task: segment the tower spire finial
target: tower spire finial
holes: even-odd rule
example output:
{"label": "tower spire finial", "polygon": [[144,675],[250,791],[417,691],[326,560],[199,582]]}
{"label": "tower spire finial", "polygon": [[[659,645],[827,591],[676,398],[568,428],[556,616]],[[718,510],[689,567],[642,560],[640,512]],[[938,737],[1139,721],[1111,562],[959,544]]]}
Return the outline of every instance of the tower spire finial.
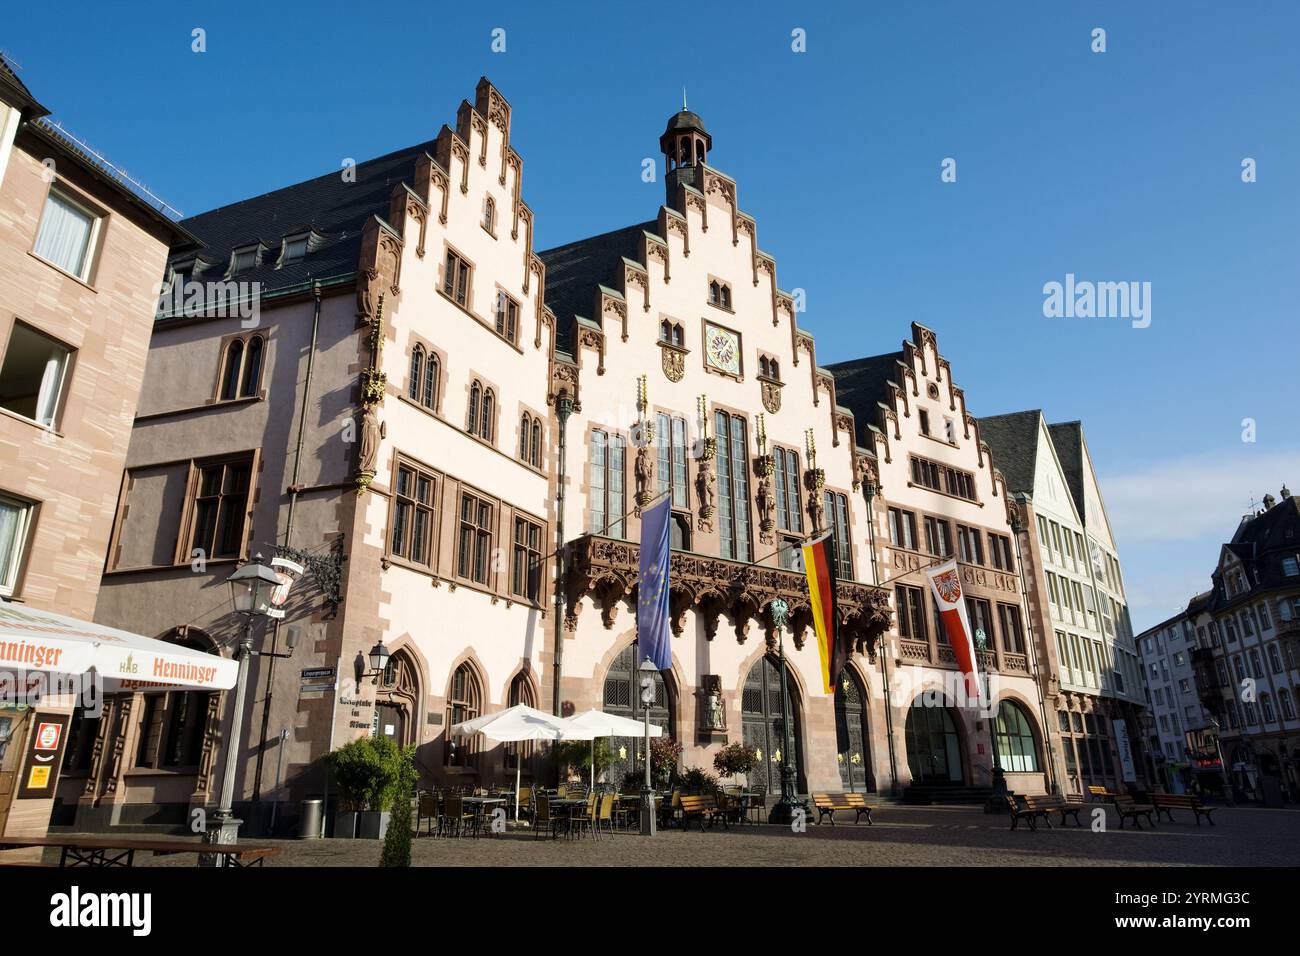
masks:
{"label": "tower spire finial", "polygon": [[687,95],[686,88],[687,87],[683,86],[683,112],[687,112]]}

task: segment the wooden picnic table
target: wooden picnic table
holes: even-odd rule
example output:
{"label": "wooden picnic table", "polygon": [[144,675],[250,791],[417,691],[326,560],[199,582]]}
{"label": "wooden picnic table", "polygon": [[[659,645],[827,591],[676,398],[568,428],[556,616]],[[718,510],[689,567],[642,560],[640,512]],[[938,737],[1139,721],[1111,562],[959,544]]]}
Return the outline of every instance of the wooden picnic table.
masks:
{"label": "wooden picnic table", "polygon": [[132,837],[88,836],[57,836],[29,837],[0,837],[0,850],[54,847],[60,850],[60,866],[131,867],[137,851],[150,852],[157,856],[187,853],[217,855],[223,857],[223,865],[235,867],[261,866],[266,858],[281,853],[278,847],[253,844],[209,844],[187,839],[145,839]]}

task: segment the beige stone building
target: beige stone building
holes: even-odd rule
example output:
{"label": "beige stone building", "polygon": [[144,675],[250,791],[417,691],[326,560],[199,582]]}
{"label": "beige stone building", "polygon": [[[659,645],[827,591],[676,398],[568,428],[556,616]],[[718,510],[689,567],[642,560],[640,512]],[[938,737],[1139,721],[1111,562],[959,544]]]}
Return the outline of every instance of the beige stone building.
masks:
{"label": "beige stone building", "polygon": [[[660,676],[650,715],[684,746],[682,765],[710,768],[717,746],[741,740],[761,757],[750,783],[777,792],[782,758],[793,757],[799,790],[903,789],[984,795],[997,751],[1015,790],[1049,787],[1040,698],[1002,480],[930,331],[917,325],[899,352],[826,370],[758,238],[758,220],[739,205],[739,184],[708,163],[713,140],[695,113],[675,113],[659,139],[666,202],[627,227],[535,253],[508,101],[484,78],[450,125],[428,142],[186,220],[201,246],[170,257],[169,294],[150,341],[147,395],[137,414],[96,615],[103,622],[227,653],[236,629],[223,582],[242,560],[283,553],[308,563],[285,620],[258,633],[236,788],[239,809],[322,793],[321,756],[347,740],[373,733],[414,745],[425,783],[485,783],[548,772],[531,751],[448,738],[451,724],[522,701],[566,713],[594,706],[640,718],[634,608],[641,506],[663,492],[673,500],[672,667]],[[56,816],[64,824],[179,823],[191,807],[214,804],[231,715],[220,694],[124,695],[71,757]],[[960,543],[965,583],[988,642],[982,661],[997,694],[987,715],[941,706],[956,664],[933,628],[921,566]],[[854,652],[833,693],[824,693],[797,546],[825,531],[836,539],[840,632]],[[621,741],[606,781],[617,785],[638,767],[637,741]],[[782,648],[789,665],[789,749],[778,662]],[[366,658],[379,641],[392,656],[382,673],[370,673]],[[771,608],[778,597],[790,607],[789,627],[777,630]]]}
{"label": "beige stone building", "polygon": [[[48,114],[5,61],[0,60],[0,599],[85,619],[92,618],[116,510],[123,466],[140,395],[157,297],[156,286],[170,248],[183,249],[189,235],[164,215],[149,196],[47,119]],[[0,710],[0,817],[6,807],[19,747],[7,747],[8,740],[22,740],[26,710]],[[22,800],[14,813],[49,816],[49,800]],[[41,710],[60,710],[55,701],[45,700]]]}
{"label": "beige stone building", "polygon": [[1080,422],[1048,424],[1039,409],[981,418],[979,427],[996,455],[1020,514],[1018,542],[1028,588],[1027,603],[1032,628],[1044,637],[1043,673],[1053,757],[1063,793],[1082,795],[1088,786],[1103,786],[1113,792],[1147,784],[1143,710],[1147,706],[1137,648],[1131,626],[1119,554]]}
{"label": "beige stone building", "polygon": [[[892,775],[909,800],[979,799],[994,785],[995,769],[1002,769],[1010,790],[1038,794],[1059,785],[1050,762],[1050,726],[1043,701],[1042,634],[1029,626],[1020,560],[1012,528],[1018,514],[1002,474],[933,331],[914,322],[900,350],[832,366],[841,401],[856,413],[861,443],[873,453],[877,509],[867,539],[879,552],[879,582],[890,591],[895,617],[885,662],[890,679],[876,694],[885,713],[884,732],[872,736],[877,764],[888,760]],[[985,707],[965,705],[954,653],[942,629],[924,571],[952,557],[957,559],[969,621],[974,632],[979,669],[989,682]]]}

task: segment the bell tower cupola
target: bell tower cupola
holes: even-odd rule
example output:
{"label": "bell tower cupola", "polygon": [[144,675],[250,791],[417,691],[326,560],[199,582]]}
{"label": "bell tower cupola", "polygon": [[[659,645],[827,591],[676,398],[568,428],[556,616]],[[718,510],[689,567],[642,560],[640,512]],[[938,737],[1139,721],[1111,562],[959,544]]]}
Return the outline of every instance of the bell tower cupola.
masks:
{"label": "bell tower cupola", "polygon": [[684,96],[682,110],[671,116],[660,139],[660,146],[665,158],[665,181],[669,205],[674,201],[678,182],[701,190],[703,180],[701,168],[707,161],[707,156],[712,144],[711,137],[697,114],[686,109]]}

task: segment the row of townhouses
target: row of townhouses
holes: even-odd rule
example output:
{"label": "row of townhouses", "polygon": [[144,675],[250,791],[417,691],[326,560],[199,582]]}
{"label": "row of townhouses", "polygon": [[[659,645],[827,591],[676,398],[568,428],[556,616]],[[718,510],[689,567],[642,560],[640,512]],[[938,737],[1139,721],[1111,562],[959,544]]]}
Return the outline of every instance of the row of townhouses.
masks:
{"label": "row of townhouses", "polygon": [[[14,73],[0,70],[8,161],[0,186],[0,443],[0,543],[5,597],[217,654],[234,654],[239,626],[225,582],[242,563],[287,556],[305,566],[282,620],[259,625],[240,740],[232,740],[233,693],[209,691],[115,693],[97,715],[74,712],[53,800],[41,805],[52,826],[176,825],[217,798],[228,748],[236,748],[236,806],[247,819],[325,791],[323,756],[348,740],[377,733],[414,747],[425,785],[485,783],[552,772],[535,750],[449,736],[452,724],[520,702],[564,714],[592,707],[657,722],[682,746],[684,766],[708,765],[719,745],[743,741],[761,761],[748,783],[777,793],[790,712],[798,788],[983,799],[1000,768],[1012,790],[1026,793],[1146,784],[1141,683],[1118,552],[1080,423],[1049,424],[1038,410],[976,418],[933,329],[871,321],[869,336],[898,344],[880,355],[824,366],[733,179],[710,163],[714,142],[698,114],[674,113],[659,138],[664,201],[626,227],[538,252],[507,100],[486,78],[429,141],[173,224],[102,167],[78,161]],[[671,659],[646,706],[638,689],[635,612],[640,507],[663,493],[672,496]],[[840,636],[854,651],[832,694],[824,693],[798,544],[828,531],[835,538]],[[984,709],[955,706],[956,660],[939,623],[924,571],[956,555],[990,697]],[[619,741],[610,783],[639,770],[637,741]],[[785,628],[772,615],[777,598],[790,608]]]}
{"label": "row of townhouses", "polygon": [[1222,545],[1209,590],[1195,596],[1181,612],[1138,636],[1138,644],[1150,699],[1148,732],[1151,777],[1177,793],[1192,789],[1275,806],[1300,799],[1300,572],[1300,505],[1284,485],[1278,498],[1265,494],[1262,509],[1244,515],[1230,540]]}

